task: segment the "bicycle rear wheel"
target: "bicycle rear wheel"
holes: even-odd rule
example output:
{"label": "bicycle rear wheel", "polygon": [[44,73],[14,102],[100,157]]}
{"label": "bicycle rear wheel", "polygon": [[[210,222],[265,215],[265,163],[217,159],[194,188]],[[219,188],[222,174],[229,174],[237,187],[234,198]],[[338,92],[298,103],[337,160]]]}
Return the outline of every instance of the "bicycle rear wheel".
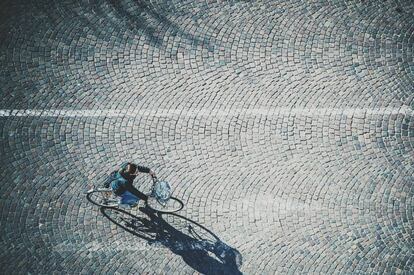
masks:
{"label": "bicycle rear wheel", "polygon": [[96,189],[88,192],[87,197],[88,200],[92,203],[99,206],[104,207],[117,207],[119,204],[118,199],[113,193],[111,189]]}
{"label": "bicycle rear wheel", "polygon": [[159,203],[156,198],[152,197],[149,197],[146,205],[155,211],[162,213],[173,213],[181,210],[184,206],[183,202],[180,200],[174,197],[170,197],[170,199],[164,204]]}

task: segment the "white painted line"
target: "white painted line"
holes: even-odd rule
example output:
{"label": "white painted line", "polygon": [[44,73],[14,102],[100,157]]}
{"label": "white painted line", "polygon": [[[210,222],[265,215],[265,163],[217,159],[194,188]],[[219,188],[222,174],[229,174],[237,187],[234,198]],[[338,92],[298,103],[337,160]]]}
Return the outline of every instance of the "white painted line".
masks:
{"label": "white painted line", "polygon": [[141,116],[158,117],[220,117],[243,116],[263,116],[270,117],[299,115],[300,116],[332,116],[336,115],[355,116],[400,115],[411,116],[414,114],[414,110],[406,106],[398,108],[374,108],[370,109],[358,108],[346,108],[342,109],[336,108],[279,108],[269,109],[265,108],[247,109],[218,109],[202,108],[198,109],[194,108],[190,109],[151,109],[129,110],[109,109],[87,110],[75,110],[53,109],[46,110],[36,109],[6,109],[0,110],[0,117],[128,117],[132,118]]}

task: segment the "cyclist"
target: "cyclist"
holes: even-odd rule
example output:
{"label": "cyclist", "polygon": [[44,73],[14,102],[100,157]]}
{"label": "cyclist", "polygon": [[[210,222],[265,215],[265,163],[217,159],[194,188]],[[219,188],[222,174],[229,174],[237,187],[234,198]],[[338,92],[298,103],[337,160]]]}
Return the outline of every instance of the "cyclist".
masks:
{"label": "cyclist", "polygon": [[120,169],[112,174],[113,178],[110,184],[111,188],[115,194],[120,197],[120,205],[126,207],[132,207],[137,205],[140,198],[146,202],[149,197],[138,190],[133,186],[133,181],[136,177],[139,172],[145,173],[149,173],[153,177],[155,177],[155,172],[148,168],[143,166],[140,166],[129,162],[121,165]]}

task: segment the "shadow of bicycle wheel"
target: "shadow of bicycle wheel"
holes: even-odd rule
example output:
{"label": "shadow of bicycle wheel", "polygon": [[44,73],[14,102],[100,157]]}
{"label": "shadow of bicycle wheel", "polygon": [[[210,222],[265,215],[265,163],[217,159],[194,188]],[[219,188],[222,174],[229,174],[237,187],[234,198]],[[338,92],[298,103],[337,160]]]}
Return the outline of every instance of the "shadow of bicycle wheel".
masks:
{"label": "shadow of bicycle wheel", "polygon": [[239,269],[242,264],[242,256],[239,251],[220,240],[218,236],[204,226],[190,219],[176,213],[168,214],[161,214],[152,210],[148,207],[139,209],[143,216],[134,215],[121,209],[111,208],[101,208],[102,214],[115,224],[135,236],[145,240],[152,246],[157,247],[164,247],[182,258],[185,263],[192,268],[197,271],[204,274],[242,274]]}

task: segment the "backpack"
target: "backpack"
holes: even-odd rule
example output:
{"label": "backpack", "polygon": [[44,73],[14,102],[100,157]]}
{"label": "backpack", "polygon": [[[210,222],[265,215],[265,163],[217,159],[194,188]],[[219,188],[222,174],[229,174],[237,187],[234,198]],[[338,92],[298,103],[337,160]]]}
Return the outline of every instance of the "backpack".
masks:
{"label": "backpack", "polygon": [[107,175],[103,182],[103,187],[105,188],[109,188],[111,184],[111,182],[115,180],[116,179],[116,175],[117,171],[115,171],[111,172],[108,176]]}

